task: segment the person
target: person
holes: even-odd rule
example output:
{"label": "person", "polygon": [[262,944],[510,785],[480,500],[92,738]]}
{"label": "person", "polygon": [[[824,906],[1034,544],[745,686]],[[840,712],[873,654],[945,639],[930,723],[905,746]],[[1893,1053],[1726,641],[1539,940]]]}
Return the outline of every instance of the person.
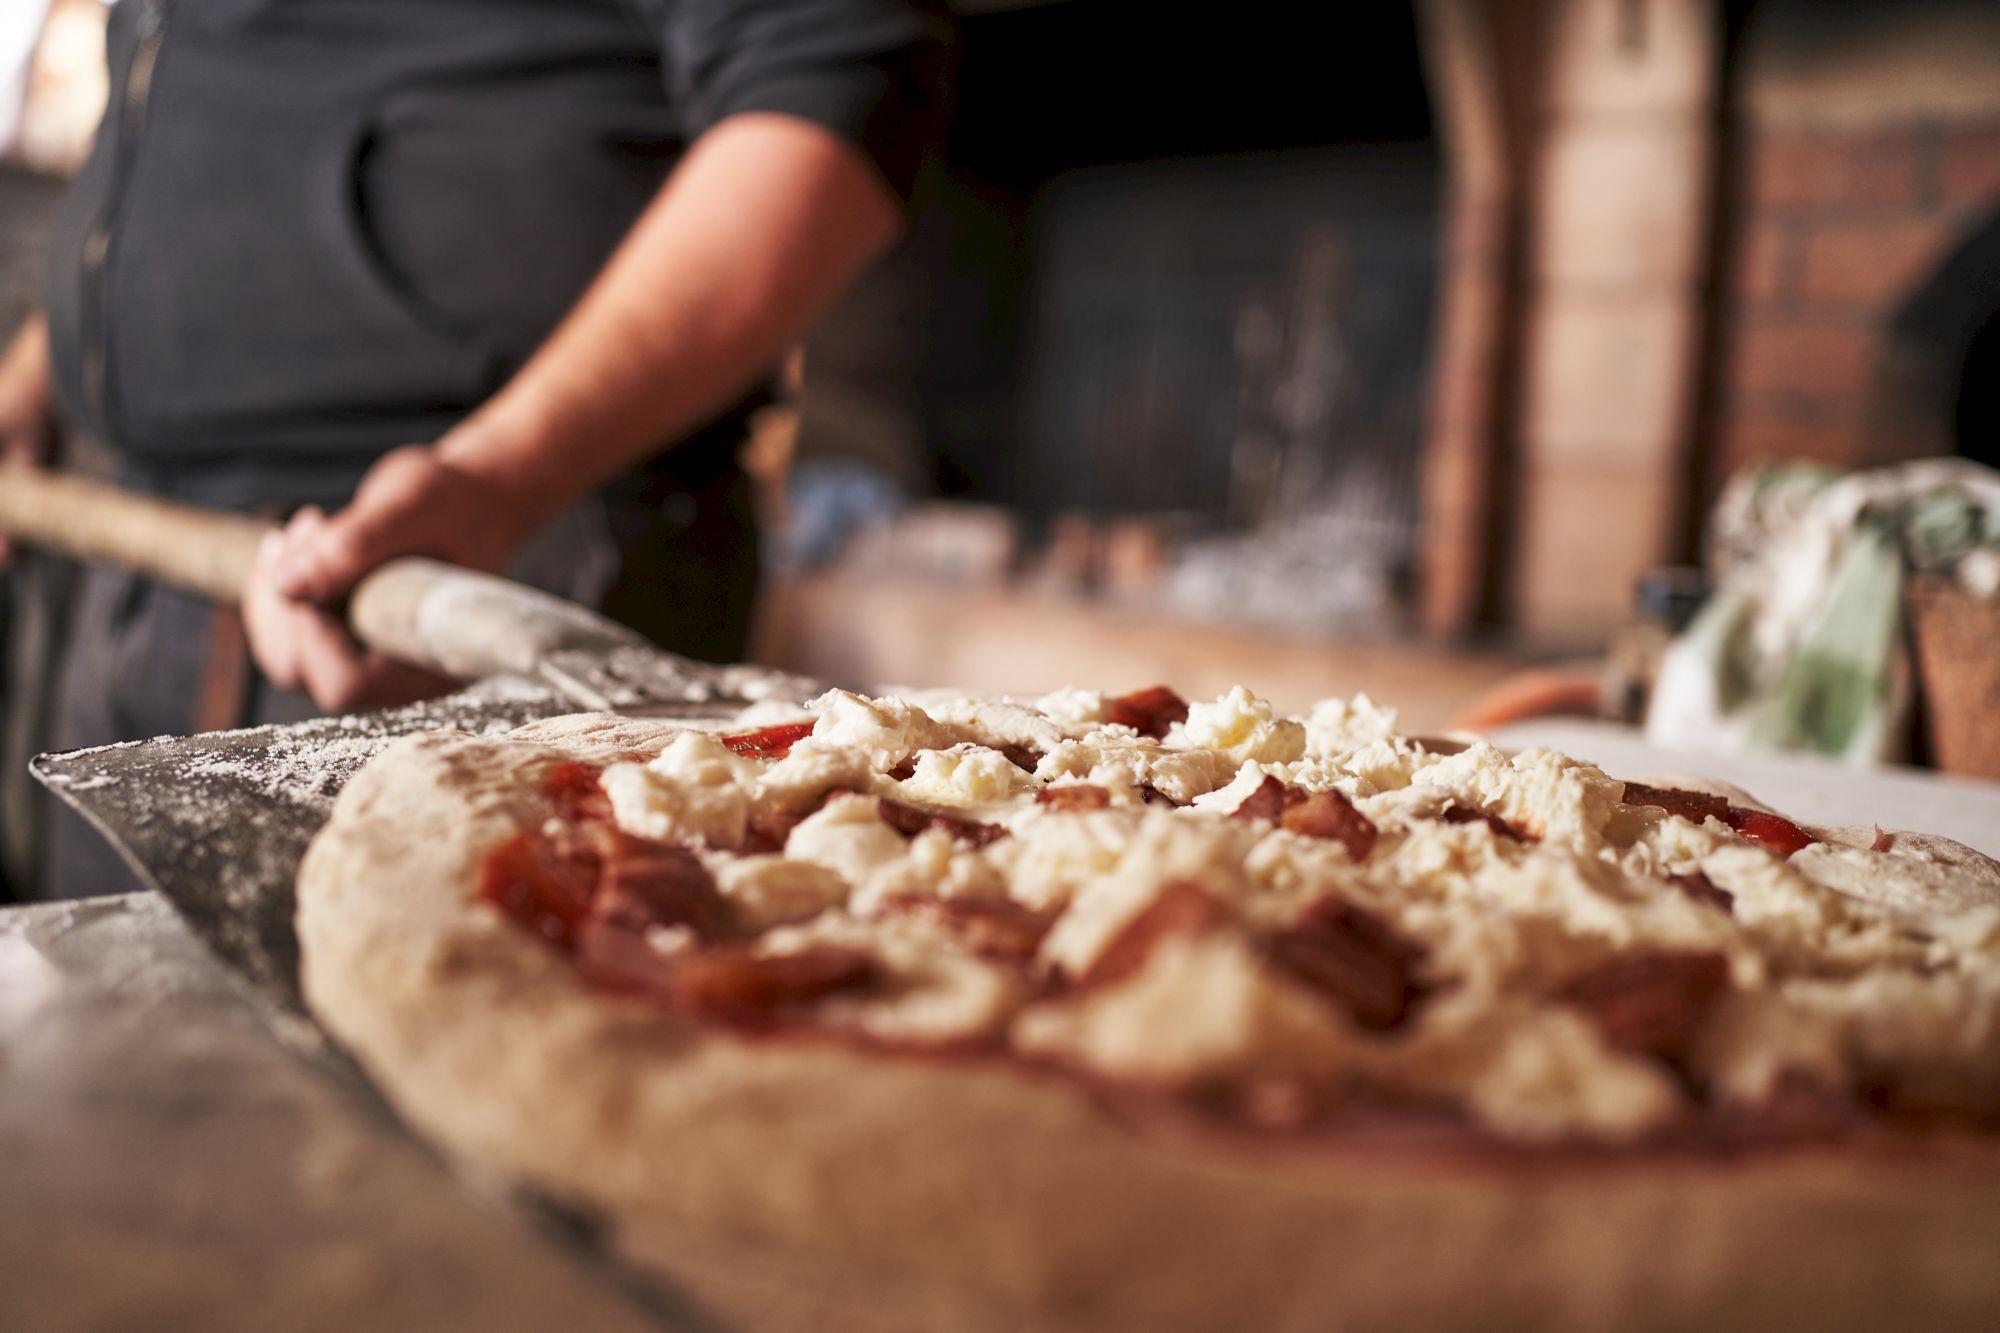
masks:
{"label": "person", "polygon": [[[240,615],[112,569],[90,570],[77,600],[52,745],[66,748],[394,702],[437,690],[440,683],[359,650],[332,611],[364,572],[397,555],[420,554],[509,575],[604,609],[671,648],[719,661],[742,655],[757,571],[749,492],[734,451],[767,369],[902,231],[949,112],[955,28],[942,8],[923,0],[127,0],[110,15],[111,104],[55,232],[46,316],[23,328],[0,363],[0,434],[11,452],[43,457],[53,416],[110,447],[122,483],[157,494],[286,520],[260,554]],[[129,882],[96,838],[73,821],[52,830],[43,881],[65,893],[117,891]],[[244,637],[261,675],[244,669]]]}

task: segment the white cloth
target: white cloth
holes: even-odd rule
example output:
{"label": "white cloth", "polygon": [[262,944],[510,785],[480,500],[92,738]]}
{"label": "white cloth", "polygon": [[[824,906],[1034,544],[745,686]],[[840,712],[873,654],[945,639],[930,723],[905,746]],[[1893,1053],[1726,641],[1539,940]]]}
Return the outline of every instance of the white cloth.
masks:
{"label": "white cloth", "polygon": [[1899,758],[1912,690],[1900,624],[1906,553],[1921,550],[1921,518],[1943,498],[1982,518],[1969,525],[1971,549],[1951,552],[1958,576],[1970,587],[2000,583],[1990,566],[2000,537],[2000,473],[1962,459],[1929,459],[1842,476],[1807,467],[1780,467],[1735,478],[1716,507],[1717,590],[1663,659],[1646,714],[1646,736],[1656,744],[1720,751],[1781,748],[1808,749],[1866,764]]}

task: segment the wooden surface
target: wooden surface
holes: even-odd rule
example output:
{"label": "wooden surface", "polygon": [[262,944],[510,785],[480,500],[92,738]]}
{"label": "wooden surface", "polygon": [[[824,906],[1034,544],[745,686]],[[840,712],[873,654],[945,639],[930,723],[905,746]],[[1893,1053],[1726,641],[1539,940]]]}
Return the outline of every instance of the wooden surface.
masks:
{"label": "wooden surface", "polygon": [[228,978],[155,894],[0,910],[0,1328],[46,1333],[146,1329],[151,1333],[478,1329],[488,1333],[586,1329],[611,1333],[709,1325],[691,1320],[647,1319],[606,1281],[495,1201],[472,1191],[362,1101],[282,1048],[232,989]]}

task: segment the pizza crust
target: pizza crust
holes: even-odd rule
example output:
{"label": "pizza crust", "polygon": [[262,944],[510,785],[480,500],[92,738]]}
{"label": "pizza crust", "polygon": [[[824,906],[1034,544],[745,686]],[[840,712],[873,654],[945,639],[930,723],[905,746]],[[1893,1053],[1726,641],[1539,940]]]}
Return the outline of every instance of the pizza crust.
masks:
{"label": "pizza crust", "polygon": [[413,1126],[456,1157],[601,1213],[616,1249],[724,1317],[775,1328],[1399,1329],[1523,1325],[1557,1329],[1760,1328],[1774,1325],[1991,1327],[2000,1315],[2000,1151],[1961,1139],[1845,1150],[1823,1147],[1753,1155],[1518,1152],[1375,1142],[1254,1143],[1171,1119],[1119,1114],[1081,1084],[994,1061],[894,1056],[816,1038],[745,1040],[587,989],[568,961],[471,899],[485,851],[548,817],[539,778],[554,763],[658,744],[671,725],[598,716],[539,725],[510,740],[440,733],[403,740],[351,781],[300,870],[298,922],[308,1002]]}

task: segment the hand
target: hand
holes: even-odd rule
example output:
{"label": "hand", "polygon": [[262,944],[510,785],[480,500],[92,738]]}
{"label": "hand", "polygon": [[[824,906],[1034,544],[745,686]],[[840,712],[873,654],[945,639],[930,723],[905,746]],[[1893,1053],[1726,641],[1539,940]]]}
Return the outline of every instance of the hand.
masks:
{"label": "hand", "polygon": [[[38,316],[29,320],[0,355],[0,462],[39,465],[47,463],[53,453],[57,428],[53,412],[46,323]],[[0,534],[0,569],[11,560],[12,550],[4,534]]]}
{"label": "hand", "polygon": [[444,460],[429,446],[411,446],[386,455],[369,470],[348,507],[329,517],[313,507],[300,510],[282,531],[266,539],[242,600],[245,625],[254,658],[265,675],[279,688],[304,688],[318,706],[330,712],[411,701],[444,692],[452,682],[366,651],[326,609],[344,597],[364,575],[393,556],[423,555],[490,572],[499,571],[532,524],[532,515],[494,483]]}

